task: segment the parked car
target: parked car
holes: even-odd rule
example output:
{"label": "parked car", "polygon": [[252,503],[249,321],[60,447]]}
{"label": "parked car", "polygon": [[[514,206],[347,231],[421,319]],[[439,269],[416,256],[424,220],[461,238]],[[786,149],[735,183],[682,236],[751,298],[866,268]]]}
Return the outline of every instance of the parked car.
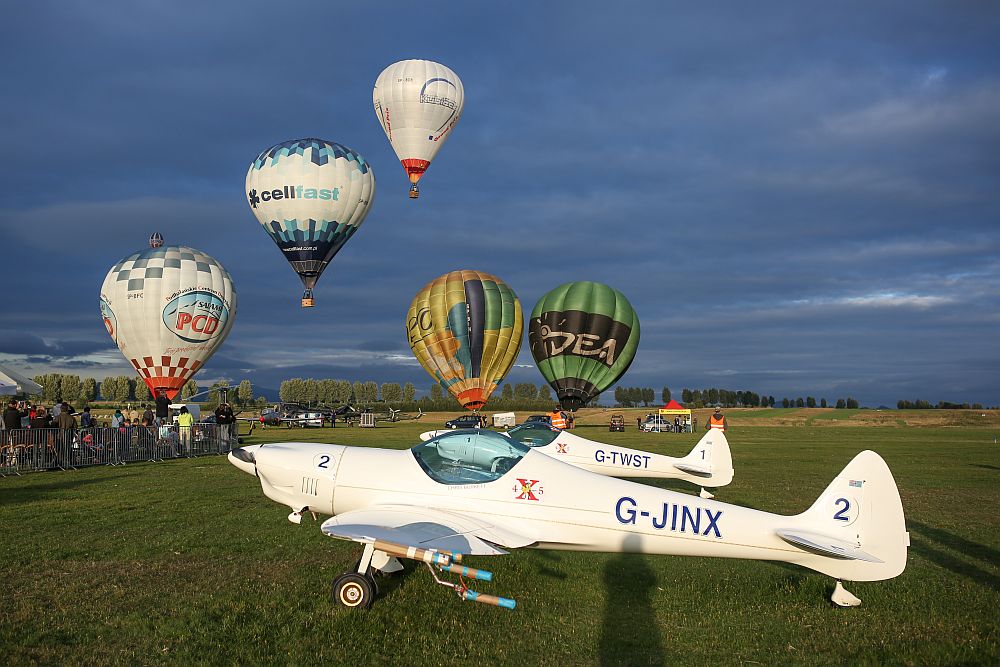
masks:
{"label": "parked car", "polygon": [[665,417],[660,415],[651,415],[643,425],[642,429],[644,432],[659,431],[665,432],[673,430],[673,422],[669,420]]}
{"label": "parked car", "polygon": [[445,427],[450,429],[471,428],[487,428],[486,421],[484,416],[472,414],[467,414],[445,422]]}
{"label": "parked car", "polygon": [[551,425],[551,419],[549,415],[531,415],[526,419],[524,423],[534,423],[536,422]]}
{"label": "parked car", "polygon": [[609,432],[625,432],[625,422],[623,414],[613,414],[610,419],[609,428]]}

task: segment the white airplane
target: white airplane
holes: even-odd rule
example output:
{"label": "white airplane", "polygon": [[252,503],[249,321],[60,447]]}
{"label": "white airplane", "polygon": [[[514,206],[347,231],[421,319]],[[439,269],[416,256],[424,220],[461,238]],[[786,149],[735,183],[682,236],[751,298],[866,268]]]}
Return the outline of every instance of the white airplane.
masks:
{"label": "white airplane", "polygon": [[[685,457],[678,458],[596,442],[540,422],[527,422],[511,429],[503,434],[539,452],[592,472],[612,477],[633,477],[678,479],[702,486],[719,487],[727,485],[732,481],[734,474],[730,449],[725,435],[718,429],[709,430]],[[447,430],[421,432],[420,437],[423,441],[455,431]],[[702,490],[702,497],[711,498],[711,494]]]}
{"label": "white airplane", "polygon": [[[522,548],[741,558],[792,563],[838,578],[833,601],[848,607],[861,602],[842,587],[839,579],[866,581],[894,578],[905,569],[909,541],[898,491],[886,463],[871,450],[859,453],[805,512],[791,516],[778,515],[600,475],[564,463],[492,431],[463,430],[449,432],[403,451],[313,443],[278,443],[240,447],[229,454],[229,461],[242,470],[258,476],[265,496],[292,509],[289,520],[298,524],[304,512],[334,515],[320,526],[327,536],[361,543],[364,550],[356,569],[333,579],[334,600],[349,608],[367,608],[378,593],[373,574],[402,570],[401,557],[426,562],[436,582],[454,589],[461,598],[512,608],[515,601],[470,591],[465,578],[492,580],[491,573],[459,565],[464,555],[505,555],[507,549]],[[458,582],[441,579],[433,568],[459,576]]]}

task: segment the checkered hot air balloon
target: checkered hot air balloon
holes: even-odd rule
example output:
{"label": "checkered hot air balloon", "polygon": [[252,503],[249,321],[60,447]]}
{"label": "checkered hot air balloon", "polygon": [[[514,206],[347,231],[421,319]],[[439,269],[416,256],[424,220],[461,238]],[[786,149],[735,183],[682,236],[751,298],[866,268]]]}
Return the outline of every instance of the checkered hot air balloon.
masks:
{"label": "checkered hot air balloon", "polygon": [[124,356],[133,366],[154,396],[161,390],[172,400],[184,384],[200,370],[230,332],[236,313],[236,295],[230,275],[217,260],[198,250],[182,246],[161,246],[132,254],[115,264],[108,273],[101,288],[101,311],[105,326]]}
{"label": "checkered hot air balloon", "polygon": [[419,195],[418,182],[460,118],[464,105],[464,87],[458,76],[445,65],[426,60],[406,60],[389,65],[377,78],[373,92],[373,102],[375,113],[393,148],[405,169],[411,184],[409,196],[416,199]]}
{"label": "checkered hot air balloon", "polygon": [[330,262],[362,224],[374,200],[375,178],[370,166],[360,154],[345,146],[321,139],[306,138],[279,143],[265,150],[250,164],[246,177],[246,193],[252,212],[300,278],[305,288],[301,302],[303,307],[314,306],[313,289]]}
{"label": "checkered hot air balloon", "polygon": [[448,273],[433,280],[417,293],[408,311],[406,325],[408,340],[414,355],[426,371],[464,407],[471,410],[482,408],[491,394],[509,371],[517,358],[523,335],[523,316],[520,303],[512,289],[495,276],[474,270],[461,270]]}

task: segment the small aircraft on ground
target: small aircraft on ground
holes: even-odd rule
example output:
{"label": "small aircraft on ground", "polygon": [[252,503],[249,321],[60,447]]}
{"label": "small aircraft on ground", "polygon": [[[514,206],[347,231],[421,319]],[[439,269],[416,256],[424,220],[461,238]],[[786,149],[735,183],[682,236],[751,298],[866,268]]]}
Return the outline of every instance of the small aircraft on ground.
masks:
{"label": "small aircraft on ground", "polygon": [[[501,434],[538,451],[580,468],[611,477],[638,477],[678,479],[705,487],[720,487],[730,484],[734,475],[731,453],[726,436],[718,429],[709,430],[684,458],[676,458],[645,451],[610,445],[586,439],[542,422],[526,422]],[[424,441],[454,431],[450,430],[436,430],[421,433],[420,438]],[[701,496],[709,499],[713,495],[703,489]]]}
{"label": "small aircraft on ground", "polygon": [[[470,591],[466,578],[490,582],[491,573],[460,565],[464,555],[504,555],[508,549],[522,548],[741,558],[792,563],[838,578],[833,601],[847,607],[861,603],[841,586],[839,579],[870,581],[895,577],[905,569],[909,540],[897,487],[885,462],[873,451],[860,452],[807,510],[796,516],[783,516],[600,475],[565,463],[493,431],[461,430],[434,437],[405,451],[313,443],[278,443],[240,447],[229,454],[230,463],[258,478],[265,496],[292,509],[288,520],[299,524],[304,512],[334,515],[320,526],[324,535],[364,545],[357,567],[333,580],[333,600],[349,608],[369,608],[378,592],[373,573],[402,570],[399,558],[425,562],[436,582],[455,590],[459,597],[513,609],[514,600]],[[441,579],[437,572],[458,575],[458,582]]]}

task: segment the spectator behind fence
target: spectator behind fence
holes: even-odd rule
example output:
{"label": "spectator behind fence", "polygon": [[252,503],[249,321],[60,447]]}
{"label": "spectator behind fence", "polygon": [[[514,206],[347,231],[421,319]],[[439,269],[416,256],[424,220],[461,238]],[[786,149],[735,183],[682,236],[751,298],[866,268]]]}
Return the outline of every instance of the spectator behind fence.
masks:
{"label": "spectator behind fence", "polygon": [[125,418],[120,409],[116,409],[111,419],[111,428],[117,428],[123,425]]}
{"label": "spectator behind fence", "polygon": [[27,411],[23,411],[18,409],[16,400],[11,399],[3,413],[3,424],[5,429],[12,430],[21,428],[21,418],[27,414]]}
{"label": "spectator behind fence", "polygon": [[61,411],[61,406],[62,402],[63,402],[61,398],[57,398],[55,403],[50,411],[50,415],[53,420],[58,417]]}
{"label": "spectator behind fence", "polygon": [[52,426],[51,420],[46,410],[43,406],[38,406],[35,416],[29,423],[29,428],[34,429],[42,429],[51,428]]}
{"label": "spectator behind fence", "polygon": [[191,455],[191,435],[194,418],[185,405],[180,410],[177,420],[179,431],[180,442],[184,449],[184,454]]}
{"label": "spectator behind fence", "polygon": [[95,421],[91,413],[89,406],[85,406],[81,415],[80,424],[81,428],[90,428],[95,425]]}
{"label": "spectator behind fence", "polygon": [[72,410],[65,401],[60,406],[60,412],[54,424],[61,430],[60,437],[60,441],[57,453],[57,459],[62,462],[69,463],[69,455],[72,445],[75,430],[77,429],[77,419],[72,415]]}
{"label": "spectator behind fence", "polygon": [[157,425],[163,425],[169,421],[169,408],[170,402],[163,390],[157,390],[155,398],[155,414]]}
{"label": "spectator behind fence", "polygon": [[154,415],[152,411],[147,404],[142,405],[145,409],[142,415],[142,423],[147,424],[152,424],[154,419]]}
{"label": "spectator behind fence", "polygon": [[227,443],[232,439],[234,427],[236,420],[232,407],[226,402],[219,405],[215,411],[216,420],[219,436],[223,441]]}

